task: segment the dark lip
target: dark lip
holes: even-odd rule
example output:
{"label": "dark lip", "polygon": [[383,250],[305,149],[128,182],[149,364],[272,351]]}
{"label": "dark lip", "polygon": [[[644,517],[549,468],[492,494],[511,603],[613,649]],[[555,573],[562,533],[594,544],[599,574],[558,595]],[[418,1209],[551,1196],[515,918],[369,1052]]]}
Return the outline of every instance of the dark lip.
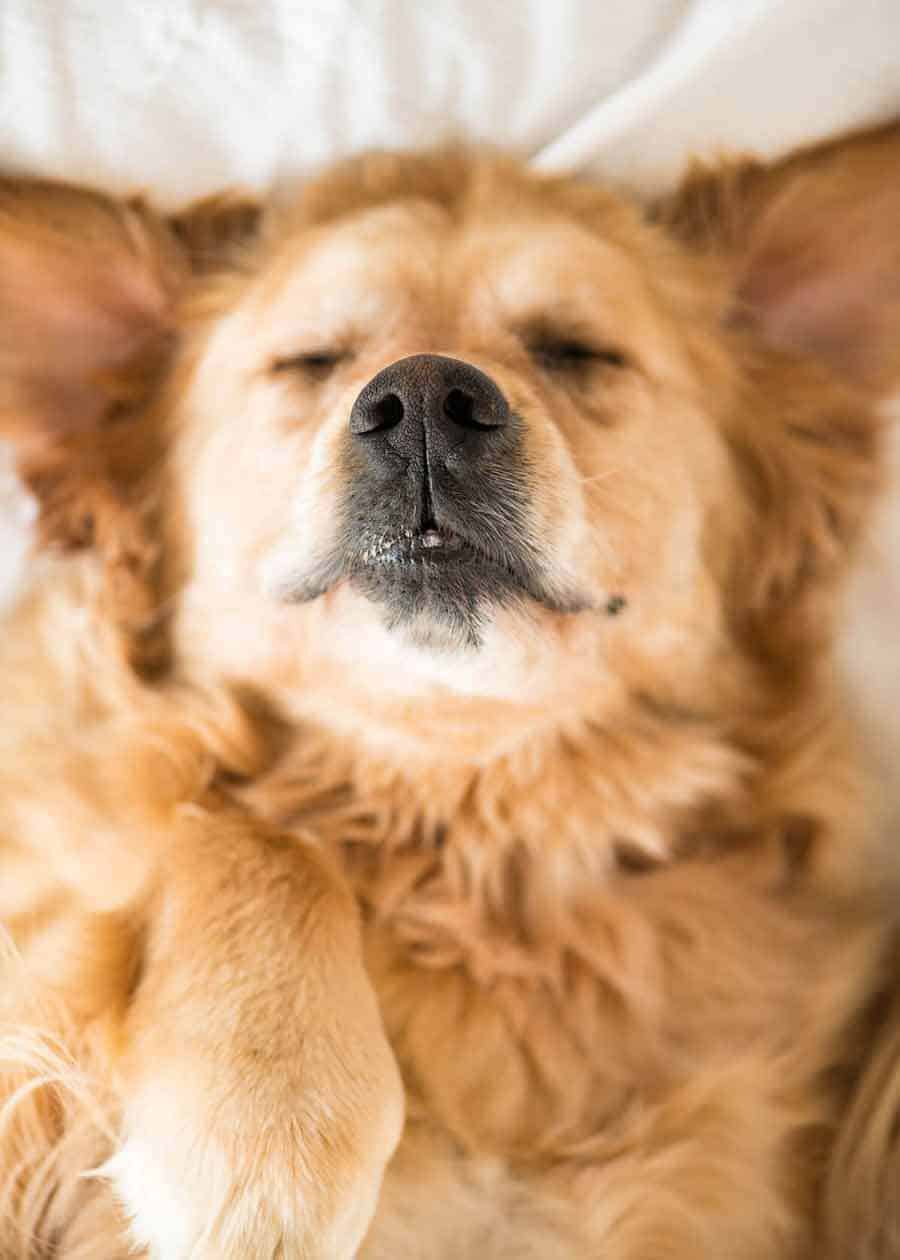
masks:
{"label": "dark lip", "polygon": [[450,563],[495,563],[460,534],[443,526],[433,525],[414,530],[405,528],[383,534],[366,542],[359,554],[360,563],[367,566],[420,565],[444,565]]}
{"label": "dark lip", "polygon": [[350,566],[352,572],[393,572],[407,580],[440,581],[440,575],[451,570],[483,575],[491,575],[505,587],[526,594],[535,594],[535,581],[528,569],[503,556],[495,554],[445,524],[414,528],[400,527],[365,541],[356,550]]}
{"label": "dark lip", "polygon": [[370,577],[390,581],[395,577],[398,581],[431,584],[440,583],[442,574],[464,571],[471,573],[472,577],[493,575],[506,587],[529,593],[533,585],[526,570],[489,553],[458,532],[443,525],[414,528],[399,526],[378,532],[369,532],[350,547],[336,548],[300,580],[284,589],[281,596],[289,602],[306,602],[323,594],[343,578]]}
{"label": "dark lip", "polygon": [[555,590],[544,582],[539,565],[528,552],[520,556],[502,547],[493,552],[443,522],[416,527],[394,526],[380,532],[368,531],[350,548],[338,547],[323,556],[315,567],[282,591],[282,598],[291,603],[305,603],[325,593],[343,579],[365,582],[367,594],[389,599],[392,586],[436,591],[448,584],[458,597],[470,584],[475,602],[506,602],[512,598],[530,598],[555,612],[580,613],[592,606],[577,590]]}

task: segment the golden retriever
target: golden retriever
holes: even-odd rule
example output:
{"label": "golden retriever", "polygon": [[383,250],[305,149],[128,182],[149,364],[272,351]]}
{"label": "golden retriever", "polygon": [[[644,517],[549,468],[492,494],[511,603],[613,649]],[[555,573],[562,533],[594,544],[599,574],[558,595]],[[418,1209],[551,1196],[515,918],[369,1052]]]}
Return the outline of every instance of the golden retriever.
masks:
{"label": "golden retriever", "polygon": [[900,1255],[900,1017],[890,1014],[898,867],[830,663],[841,585],[880,479],[878,401],[900,378],[900,128],[892,125],[765,165],[747,161],[694,170],[671,198],[647,207],[573,178],[538,177],[503,156],[458,150],[354,159],[265,208],[225,196],[168,219],[143,204],[19,177],[0,182],[0,425],[40,503],[42,548],[0,644],[0,916],[5,927],[0,1015],[0,1256],[5,1260],[126,1260],[136,1245],[157,1260],[469,1260],[843,1260]]}

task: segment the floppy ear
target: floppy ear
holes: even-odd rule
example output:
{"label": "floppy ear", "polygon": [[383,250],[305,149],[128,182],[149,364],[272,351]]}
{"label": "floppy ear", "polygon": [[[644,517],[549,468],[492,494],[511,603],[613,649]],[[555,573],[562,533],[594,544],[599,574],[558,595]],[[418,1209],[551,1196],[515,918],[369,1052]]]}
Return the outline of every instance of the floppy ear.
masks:
{"label": "floppy ear", "polygon": [[724,275],[722,321],[730,330],[741,373],[741,401],[726,430],[745,483],[751,513],[733,583],[733,603],[744,629],[766,653],[797,660],[797,649],[828,638],[834,585],[847,568],[848,557],[878,487],[881,422],[875,403],[900,385],[900,126],[894,124],[805,150],[771,166],[744,160],[692,170],[678,192],[657,208],[657,218],[693,250],[716,259]]}
{"label": "floppy ear", "polygon": [[146,483],[157,458],[156,433],[139,419],[139,404],[152,389],[172,343],[174,305],[188,271],[185,253],[163,221],[140,201],[120,201],[64,185],[30,179],[0,178],[0,437],[12,442],[20,474],[37,498],[40,509],[38,539],[67,548],[92,546],[102,558],[99,608],[133,666],[148,671],[161,667],[166,655],[157,612],[157,548],[148,524]]}
{"label": "floppy ear", "polygon": [[848,380],[877,394],[900,387],[900,123],[896,122],[800,151],[771,166],[750,160],[727,162],[716,168],[693,167],[678,192],[659,208],[662,219],[683,241],[726,258],[731,270],[731,317],[752,327],[768,345],[817,357]]}
{"label": "floppy ear", "polygon": [[156,354],[166,334],[171,306],[183,276],[183,256],[163,223],[141,201],[120,202],[79,189],[34,180],[8,179],[0,181],[0,316],[3,320],[0,347],[0,423],[3,433],[31,446],[64,434],[89,431],[103,424],[118,401],[127,401],[128,391],[120,383],[128,368]]}
{"label": "floppy ear", "polygon": [[122,482],[128,446],[132,465],[149,455],[142,448],[146,437],[128,423],[155,383],[175,340],[175,307],[192,273],[207,272],[222,264],[232,247],[255,229],[259,211],[251,203],[231,197],[212,198],[167,220],[139,199],[119,200],[83,189],[39,180],[0,178],[0,436],[14,441],[23,473],[46,503],[51,475],[106,480],[108,490]]}
{"label": "floppy ear", "polygon": [[40,538],[67,547],[93,546],[103,558],[105,609],[123,633],[127,650],[136,664],[156,626],[156,543],[148,523],[153,471],[161,452],[151,410],[143,406],[159,381],[176,339],[176,307],[193,273],[213,269],[238,237],[256,226],[249,204],[231,199],[213,200],[168,221],[139,199],[120,200],[62,184],[22,178],[0,178],[0,437],[12,442],[21,475],[37,497],[40,508]]}
{"label": "floppy ear", "polygon": [[[172,309],[187,270],[184,253],[162,220],[140,201],[121,202],[87,191],[42,181],[12,178],[0,180],[0,436],[13,441],[23,476],[37,493],[43,510],[45,531],[63,542],[83,542],[95,514],[87,501],[115,493],[120,476],[109,464],[120,459],[127,444],[119,432],[157,374],[170,345]],[[130,456],[135,467],[148,453],[135,449]],[[133,448],[142,443],[129,434]]]}

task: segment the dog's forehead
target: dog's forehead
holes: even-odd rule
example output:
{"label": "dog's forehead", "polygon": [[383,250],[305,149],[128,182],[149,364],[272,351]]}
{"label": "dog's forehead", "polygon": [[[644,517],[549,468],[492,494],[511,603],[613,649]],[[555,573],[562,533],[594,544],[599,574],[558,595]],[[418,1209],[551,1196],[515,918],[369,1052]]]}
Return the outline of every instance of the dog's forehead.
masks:
{"label": "dog's forehead", "polygon": [[295,232],[277,256],[260,293],[271,317],[279,309],[297,314],[314,309],[320,327],[351,312],[354,323],[365,324],[384,318],[385,308],[403,300],[436,303],[443,309],[461,304],[513,314],[556,305],[563,294],[569,303],[590,302],[601,283],[605,292],[635,296],[644,288],[640,267],[619,242],[564,215],[526,204],[513,210],[480,206],[459,217],[426,200],[409,200],[366,209],[344,219]]}
{"label": "dog's forehead", "polygon": [[334,289],[348,284],[409,283],[417,278],[434,274],[446,244],[449,222],[439,208],[423,202],[388,204],[360,211],[348,217],[291,233],[274,261],[275,297],[290,296],[294,290]]}
{"label": "dog's forehead", "polygon": [[457,258],[462,272],[475,278],[484,299],[491,302],[500,313],[523,314],[555,309],[562,303],[574,310],[587,309],[596,304],[599,295],[606,300],[614,295],[627,304],[644,300],[646,287],[640,266],[614,237],[605,235],[564,216],[534,215],[526,212],[516,217],[472,224],[461,240]]}

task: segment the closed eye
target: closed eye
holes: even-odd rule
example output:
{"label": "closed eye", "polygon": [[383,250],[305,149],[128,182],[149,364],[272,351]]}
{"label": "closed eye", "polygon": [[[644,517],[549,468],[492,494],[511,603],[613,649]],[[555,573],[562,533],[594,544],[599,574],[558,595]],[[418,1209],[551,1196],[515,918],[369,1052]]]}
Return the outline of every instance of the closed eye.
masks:
{"label": "closed eye", "polygon": [[527,343],[529,352],[538,364],[546,370],[558,372],[582,372],[595,365],[602,365],[619,368],[627,366],[628,359],[618,348],[597,345],[578,338],[542,333],[530,338]]}
{"label": "closed eye", "polygon": [[342,350],[322,349],[313,351],[303,352],[274,359],[271,364],[271,371],[277,374],[294,372],[305,375],[313,379],[324,379],[339,365],[349,357],[349,352]]}

